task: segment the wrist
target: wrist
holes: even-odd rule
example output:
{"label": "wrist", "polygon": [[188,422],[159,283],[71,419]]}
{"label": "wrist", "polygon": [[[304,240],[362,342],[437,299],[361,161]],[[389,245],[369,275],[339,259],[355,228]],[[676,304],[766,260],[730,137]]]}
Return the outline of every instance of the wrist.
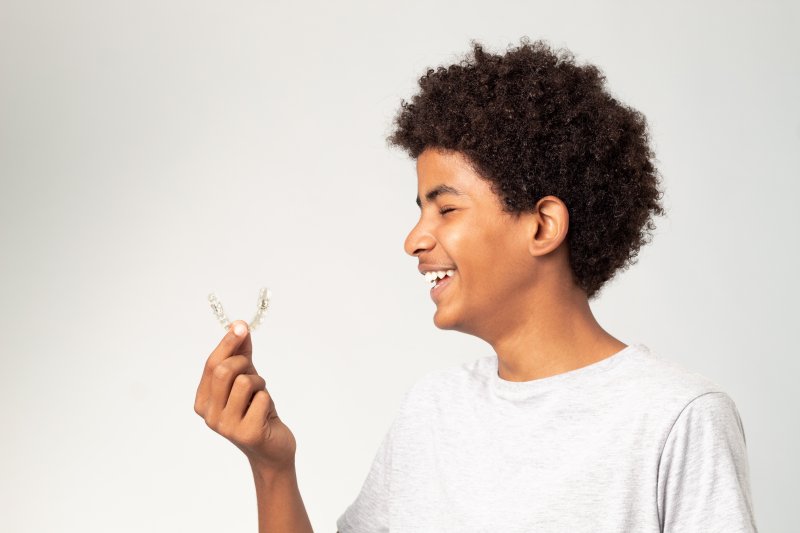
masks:
{"label": "wrist", "polygon": [[276,481],[289,480],[296,480],[296,471],[294,461],[281,465],[276,465],[272,463],[266,463],[248,458],[250,463],[251,469],[257,482],[271,483]]}

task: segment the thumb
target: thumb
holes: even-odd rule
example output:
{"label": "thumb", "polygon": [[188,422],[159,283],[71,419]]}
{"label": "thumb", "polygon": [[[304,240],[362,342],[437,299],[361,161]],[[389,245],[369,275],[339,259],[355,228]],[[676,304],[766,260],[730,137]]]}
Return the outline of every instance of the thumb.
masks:
{"label": "thumb", "polygon": [[252,360],[252,343],[249,325],[244,320],[236,320],[230,324],[230,328],[232,328],[238,339],[240,339],[238,348],[235,349],[235,355],[244,355]]}

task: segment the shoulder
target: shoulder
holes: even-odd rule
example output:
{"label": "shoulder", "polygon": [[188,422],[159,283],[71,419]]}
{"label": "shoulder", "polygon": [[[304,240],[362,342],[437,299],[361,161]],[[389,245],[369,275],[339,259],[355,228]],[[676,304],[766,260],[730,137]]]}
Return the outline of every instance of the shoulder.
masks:
{"label": "shoulder", "polygon": [[[695,408],[707,407],[708,403],[733,402],[719,383],[673,359],[665,356],[640,343],[633,343],[625,358],[616,362],[605,372],[593,374],[589,381],[575,382],[582,394],[592,390],[592,401],[598,402],[605,401],[626,407],[631,414],[642,412],[658,418],[665,424],[672,424],[690,403],[698,399]],[[456,399],[476,396],[485,397],[493,374],[496,370],[496,356],[492,354],[457,365],[428,372],[420,376],[406,392],[403,402],[403,410],[417,414],[437,405],[448,405]]]}
{"label": "shoulder", "polygon": [[626,388],[629,410],[649,419],[657,427],[662,453],[670,453],[670,449],[686,449],[693,447],[712,449],[725,448],[735,450],[740,456],[745,444],[744,429],[736,404],[724,387],[714,380],[643,346],[631,361],[624,379],[631,382],[629,386],[619,385]]}
{"label": "shoulder", "polygon": [[674,441],[681,441],[690,437],[701,442],[724,436],[729,439],[733,437],[741,437],[742,445],[746,444],[744,430],[740,415],[734,401],[726,392],[718,391],[710,391],[702,394],[692,399],[679,413],[670,432],[670,439]]}
{"label": "shoulder", "polygon": [[677,414],[686,408],[692,402],[707,395],[711,397],[700,400],[700,404],[711,402],[722,396],[730,400],[723,386],[709,377],[694,370],[674,359],[666,357],[642,344],[635,344],[635,356],[630,358],[624,372],[629,384],[627,387],[633,395],[646,399],[647,405],[659,404],[670,407],[669,410]]}
{"label": "shoulder", "polygon": [[695,398],[684,407],[673,424],[659,460],[657,489],[659,514],[666,531],[756,531],[753,513],[749,467],[744,429],[734,401],[725,392],[708,392]]}

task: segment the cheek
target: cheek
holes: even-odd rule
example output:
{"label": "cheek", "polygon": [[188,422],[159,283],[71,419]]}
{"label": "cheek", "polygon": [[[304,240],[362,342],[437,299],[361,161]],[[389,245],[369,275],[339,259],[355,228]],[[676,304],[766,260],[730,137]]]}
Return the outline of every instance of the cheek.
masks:
{"label": "cheek", "polygon": [[519,255],[525,251],[519,249],[519,243],[515,243],[510,235],[496,232],[480,234],[480,242],[475,242],[475,252],[471,257],[472,261],[470,271],[473,276],[472,282],[475,292],[486,297],[496,296],[504,300],[514,296],[525,282],[524,269],[528,268],[524,257]]}
{"label": "cheek", "polygon": [[464,231],[451,235],[446,245],[452,253],[451,257],[460,271],[464,276],[464,282],[470,286],[470,293],[483,293],[487,286],[494,285],[498,278],[497,274],[504,269],[503,260],[503,243],[495,234],[473,226],[470,231]]}
{"label": "cheek", "polygon": [[477,245],[475,233],[468,230],[468,228],[448,228],[447,231],[442,231],[437,239],[443,248],[444,256],[440,259],[445,260],[450,259],[460,268],[461,261],[468,262]]}

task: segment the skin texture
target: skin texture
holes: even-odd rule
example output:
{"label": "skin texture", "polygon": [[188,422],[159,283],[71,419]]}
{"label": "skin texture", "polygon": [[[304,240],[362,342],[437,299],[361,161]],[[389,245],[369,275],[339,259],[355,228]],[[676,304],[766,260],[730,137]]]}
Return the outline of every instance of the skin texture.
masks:
{"label": "skin texture", "polygon": [[[279,419],[274,402],[265,386],[267,381],[257,373],[252,361],[252,341],[247,323],[236,319],[207,359],[195,397],[194,409],[210,428],[232,442],[247,456],[253,473],[258,505],[259,533],[293,532],[298,533],[312,532],[312,528],[299,491],[295,467],[296,441],[290,429]],[[241,326],[241,334],[237,335],[236,326]]]}
{"label": "skin texture", "polygon": [[[403,247],[407,253],[418,258],[421,264],[455,265],[456,273],[438,298],[434,321],[437,328],[455,330],[479,337],[492,345],[498,357],[500,377],[509,381],[527,381],[550,376],[585,366],[603,359],[625,348],[625,344],[608,333],[598,324],[590,309],[586,292],[576,284],[570,270],[566,238],[569,228],[569,213],[563,201],[551,194],[537,201],[535,212],[516,215],[503,211],[501,200],[461,152],[427,147],[417,159],[418,196],[422,205],[419,220],[407,236]],[[426,199],[428,191],[443,184],[465,193],[461,195],[443,193],[430,202]]]}
{"label": "skin texture", "polygon": [[[435,326],[476,336],[491,344],[498,357],[498,376],[509,381],[529,381],[567,372],[602,360],[627,347],[597,324],[588,303],[615,273],[630,266],[655,227],[650,217],[664,214],[645,116],[617,101],[604,87],[604,75],[594,65],[577,65],[568,51],[553,51],[543,42],[524,42],[501,55],[489,54],[476,42],[472,56],[452,66],[429,69],[419,80],[420,92],[408,102],[402,102],[389,143],[405,150],[417,161],[419,220],[405,239],[405,251],[420,261],[457,272],[436,299]],[[297,484],[294,461],[296,444],[290,429],[280,420],[264,381],[253,366],[249,332],[240,338],[229,331],[207,360],[195,401],[195,410],[213,430],[230,440],[245,453],[252,467],[258,502],[259,532],[312,532]],[[429,196],[429,192],[443,184],[463,192]]]}
{"label": "skin texture", "polygon": [[[625,344],[605,332],[593,318],[585,292],[571,276],[565,239],[569,229],[569,212],[559,197],[547,196],[538,201],[535,212],[514,215],[503,210],[501,200],[463,154],[453,150],[425,149],[417,160],[418,200],[421,204],[420,218],[403,243],[407,252],[424,263],[455,267],[456,272],[438,300],[433,322],[441,329],[452,329],[480,337],[491,344],[498,356],[500,377],[509,381],[527,381],[558,374],[596,362],[624,348]],[[296,441],[290,429],[280,419],[264,378],[257,373],[252,360],[252,342],[246,322],[237,319],[207,359],[196,394],[194,408],[210,428],[235,444],[249,459],[255,483],[260,533],[313,532],[299,489],[295,467]],[[442,184],[458,190],[461,194],[443,193],[430,200],[428,192]],[[243,334],[236,335],[236,326],[242,326]]]}
{"label": "skin texture", "polygon": [[594,64],[579,65],[568,50],[552,50],[546,42],[525,40],[501,54],[490,54],[475,42],[472,53],[457,63],[428,70],[419,80],[420,91],[408,101],[403,101],[395,120],[395,130],[387,139],[390,145],[401,148],[416,160],[424,149],[434,146],[466,154],[479,174],[492,183],[494,192],[501,198],[507,213],[531,212],[542,197],[553,194],[564,202],[570,213],[569,257],[576,284],[582,287],[591,301],[613,276],[636,262],[639,249],[651,239],[655,224],[652,216],[667,214],[659,202],[662,196],[645,116],[620,102],[606,89],[604,75]]}

